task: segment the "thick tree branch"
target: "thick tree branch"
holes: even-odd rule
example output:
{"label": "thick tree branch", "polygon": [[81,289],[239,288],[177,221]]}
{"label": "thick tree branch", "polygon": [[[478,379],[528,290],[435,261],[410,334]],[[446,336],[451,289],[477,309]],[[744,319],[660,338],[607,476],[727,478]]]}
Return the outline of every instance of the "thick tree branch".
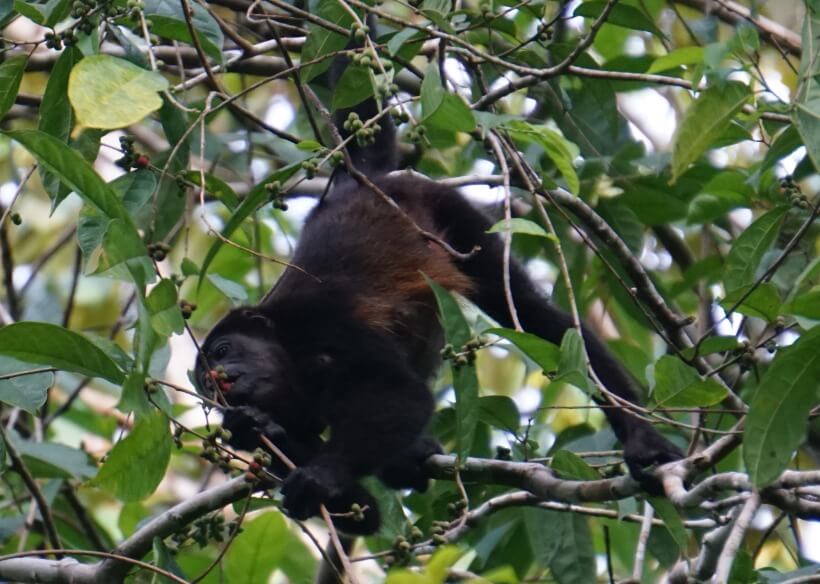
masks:
{"label": "thick tree branch", "polygon": [[783,49],[795,56],[800,56],[802,48],[800,35],[772,20],[763,16],[752,17],[749,8],[731,0],[674,0],[675,3],[685,5],[705,13],[713,14],[726,23],[734,26],[742,22],[748,22],[757,27],[762,38],[777,48]]}
{"label": "thick tree branch", "polygon": [[[470,511],[477,520],[500,506],[533,505],[552,510],[580,512],[607,517],[606,510],[578,507],[575,503],[612,501],[640,494],[640,486],[628,476],[592,481],[564,480],[556,477],[550,469],[537,463],[468,458],[459,466],[459,475],[463,481],[514,487],[527,492],[507,493]],[[152,519],[119,545],[111,554],[138,560],[150,551],[154,539],[168,537],[197,518],[246,497],[255,486],[242,478],[237,478],[201,493],[171,508]],[[81,564],[74,559],[52,560],[37,558],[21,558],[5,559],[0,556],[0,579],[27,582],[66,584],[118,583],[124,579],[133,563],[110,557],[95,564]],[[815,513],[820,505],[814,501],[814,490],[796,488],[820,486],[820,471],[787,471],[760,494],[760,500]],[[740,473],[722,473],[710,477],[692,489],[672,498],[679,507],[695,507],[704,502],[707,493],[716,495],[725,489],[753,493],[748,478]],[[427,460],[427,468],[435,478],[449,480],[453,478],[457,463],[456,456],[436,455]],[[696,468],[695,457],[660,467],[658,471],[664,477],[670,474],[685,476],[681,469]],[[716,525],[711,521],[686,524],[692,528],[707,528]],[[456,539],[469,522],[460,522],[451,535]],[[745,504],[749,510],[749,496],[732,500],[731,505]],[[631,521],[640,521],[640,516],[626,518]]]}

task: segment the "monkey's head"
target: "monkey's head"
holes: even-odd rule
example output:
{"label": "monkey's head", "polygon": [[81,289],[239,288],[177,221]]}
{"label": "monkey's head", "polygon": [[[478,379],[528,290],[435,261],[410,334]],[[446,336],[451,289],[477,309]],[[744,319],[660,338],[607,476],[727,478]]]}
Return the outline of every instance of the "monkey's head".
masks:
{"label": "monkey's head", "polygon": [[243,307],[231,311],[212,329],[203,343],[195,367],[195,378],[198,389],[204,396],[221,401],[214,396],[220,391],[229,406],[252,406],[266,413],[285,428],[298,422],[300,392],[296,386],[295,369],[289,354],[278,340],[276,326],[271,319],[257,308]]}

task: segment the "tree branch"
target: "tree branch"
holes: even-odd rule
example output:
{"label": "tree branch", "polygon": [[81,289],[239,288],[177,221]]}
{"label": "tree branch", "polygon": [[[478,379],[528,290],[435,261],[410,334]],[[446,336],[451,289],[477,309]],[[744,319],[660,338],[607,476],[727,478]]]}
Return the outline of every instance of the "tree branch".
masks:
{"label": "tree branch", "polygon": [[772,20],[763,16],[752,17],[749,8],[730,0],[674,0],[674,2],[694,8],[704,13],[713,14],[724,22],[733,26],[743,22],[748,22],[757,27],[762,38],[774,46],[798,57],[801,55],[802,47],[800,35]]}

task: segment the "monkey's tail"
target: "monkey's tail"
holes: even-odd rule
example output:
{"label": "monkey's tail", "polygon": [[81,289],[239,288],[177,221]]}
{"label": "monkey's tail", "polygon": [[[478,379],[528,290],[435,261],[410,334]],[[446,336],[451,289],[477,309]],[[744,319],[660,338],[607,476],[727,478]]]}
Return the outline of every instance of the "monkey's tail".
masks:
{"label": "monkey's tail", "polygon": [[[502,238],[497,234],[486,233],[492,224],[488,218],[457,193],[451,191],[438,197],[436,224],[446,226],[448,241],[455,249],[464,252],[477,246],[481,249],[462,262],[461,268],[471,279],[474,286],[468,298],[504,327],[510,328],[514,326],[511,307],[504,289],[504,248]],[[520,263],[511,257],[509,264],[510,290],[517,317],[523,329],[555,344],[560,344],[566,331],[574,326],[572,316],[554,306],[528,275]],[[597,375],[606,382],[607,389],[622,398],[638,404],[635,384],[630,375],[609,352],[602,341],[590,330],[584,326],[583,335],[590,362]],[[624,444],[647,424],[635,418],[621,408],[608,407],[604,411],[618,439]]]}
{"label": "monkey's tail", "polygon": [[[396,130],[391,114],[387,112],[379,118],[371,128],[379,128],[370,138],[354,137],[346,146],[354,167],[367,175],[372,176],[388,173],[398,168],[398,154]],[[351,113],[355,113],[363,124],[379,115],[385,108],[387,104],[382,101],[381,106],[372,94],[363,101],[349,108],[339,108],[334,113],[334,123],[344,139],[356,133],[344,127]],[[351,62],[347,56],[341,55],[334,58],[329,71],[328,79],[330,87],[334,92]],[[369,30],[368,34],[371,39],[375,39],[376,18],[370,13],[366,21]],[[354,40],[347,46],[348,50],[362,47],[363,43]]]}

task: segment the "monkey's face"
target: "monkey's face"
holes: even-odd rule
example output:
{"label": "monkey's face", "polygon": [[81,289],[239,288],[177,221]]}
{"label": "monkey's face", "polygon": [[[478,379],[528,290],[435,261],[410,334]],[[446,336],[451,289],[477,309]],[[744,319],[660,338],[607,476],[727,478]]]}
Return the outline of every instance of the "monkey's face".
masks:
{"label": "monkey's face", "polygon": [[275,327],[265,316],[252,309],[240,309],[230,313],[213,329],[203,344],[195,368],[195,378],[199,391],[209,398],[219,400],[216,396],[217,392],[221,393],[229,406],[253,406],[273,414],[294,394],[291,363],[287,353],[276,339]]}

